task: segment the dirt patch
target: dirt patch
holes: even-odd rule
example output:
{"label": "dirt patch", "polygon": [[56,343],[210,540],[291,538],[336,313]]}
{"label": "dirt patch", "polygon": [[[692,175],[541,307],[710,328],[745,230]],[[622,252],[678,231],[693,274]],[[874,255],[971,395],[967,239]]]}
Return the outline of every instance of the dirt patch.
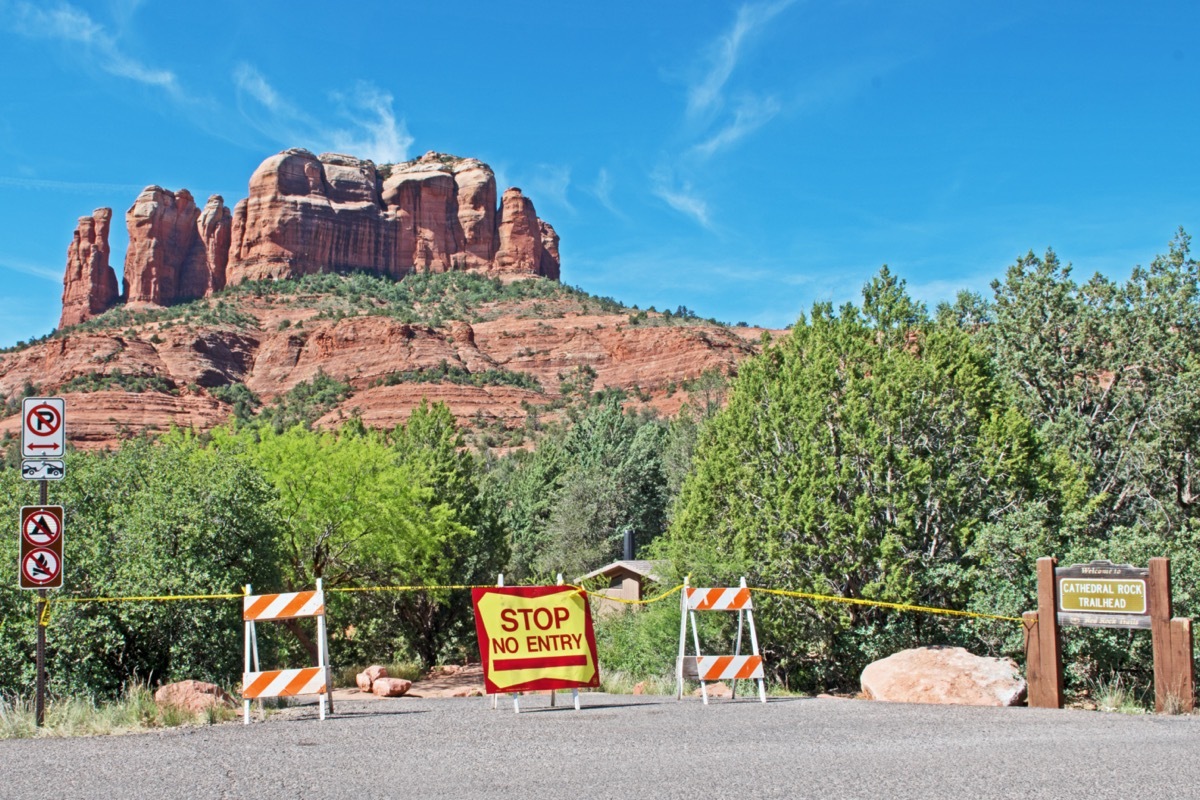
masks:
{"label": "dirt patch", "polygon": [[413,684],[407,695],[423,697],[471,697],[484,695],[484,682],[482,664],[471,664],[462,666],[456,665],[435,666],[429,673]]}

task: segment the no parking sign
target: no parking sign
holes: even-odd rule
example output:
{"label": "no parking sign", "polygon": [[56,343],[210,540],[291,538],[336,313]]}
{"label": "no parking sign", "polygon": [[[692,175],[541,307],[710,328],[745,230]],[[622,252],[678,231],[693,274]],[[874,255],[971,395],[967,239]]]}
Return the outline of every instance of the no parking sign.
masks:
{"label": "no parking sign", "polygon": [[42,398],[27,397],[22,401],[22,459],[35,459],[60,458],[65,454],[65,399],[60,397]]}

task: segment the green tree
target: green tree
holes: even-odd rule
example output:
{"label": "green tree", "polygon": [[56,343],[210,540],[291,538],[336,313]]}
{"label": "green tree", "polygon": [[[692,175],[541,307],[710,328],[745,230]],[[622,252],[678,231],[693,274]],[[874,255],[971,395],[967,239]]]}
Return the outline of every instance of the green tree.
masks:
{"label": "green tree", "polygon": [[[463,437],[449,408],[442,402],[432,406],[422,400],[405,425],[395,431],[394,446],[400,463],[410,472],[416,485],[429,492],[423,498],[430,515],[449,508],[457,526],[441,540],[420,568],[425,584],[466,585],[493,582],[509,556],[504,527],[480,492],[477,460],[464,449]],[[469,590],[440,590],[405,593],[396,598],[395,610],[410,643],[424,664],[432,665],[451,645],[468,654],[475,637]]]}
{"label": "green tree", "polygon": [[[271,489],[251,467],[228,455],[203,448],[190,436],[174,433],[153,444],[136,439],[112,454],[68,453],[66,478],[53,486],[51,500],[66,507],[63,593],[62,597],[188,595],[238,592],[246,582],[269,586],[278,585],[277,519]],[[230,686],[243,670],[240,604],[230,599],[186,602],[54,603],[48,635],[48,671],[53,692],[114,696],[132,677],[153,682],[197,678]],[[35,633],[30,593],[0,586],[0,692],[26,692],[33,684],[33,645]],[[19,505],[36,503],[35,485],[20,481],[16,470],[0,471],[0,513],[15,521]],[[13,565],[17,562],[15,538],[0,541],[0,556]]]}
{"label": "green tree", "polygon": [[[1037,492],[1038,484],[1037,444],[1032,429],[1003,392],[985,352],[957,325],[934,323],[886,267],[864,288],[862,309],[818,304],[794,326],[791,335],[742,365],[727,406],[700,434],[694,469],[685,482],[660,552],[704,583],[730,585],[742,574],[759,585],[847,597],[963,608],[971,598],[976,566],[971,544],[982,525],[1003,519]],[[809,685],[851,684],[866,660],[902,646],[946,639],[952,633],[935,620],[916,616],[900,618],[859,606],[763,602],[770,608],[761,615],[765,646],[782,677]]]}
{"label": "green tree", "polygon": [[[1180,230],[1166,253],[1146,267],[1136,267],[1127,281],[1120,284],[1098,275],[1078,284],[1052,250],[1040,258],[1030,253],[1009,268],[1003,282],[994,282],[994,302],[960,300],[955,315],[978,319],[978,339],[994,354],[1000,373],[1025,413],[1033,420],[1053,466],[1054,490],[1041,505],[1025,509],[1021,524],[985,530],[981,545],[989,572],[1005,578],[998,586],[1018,587],[1011,595],[1032,597],[1034,561],[1040,555],[1058,555],[1061,564],[1101,558],[1144,565],[1152,555],[1172,557],[1177,613],[1191,613],[1195,583],[1200,577],[1196,554],[1200,528],[1195,467],[1200,454],[1200,277],[1187,234]],[[1135,683],[1149,684],[1150,674],[1149,638],[1123,632],[1099,631],[1067,638],[1068,657],[1080,679],[1095,680],[1121,669]]]}

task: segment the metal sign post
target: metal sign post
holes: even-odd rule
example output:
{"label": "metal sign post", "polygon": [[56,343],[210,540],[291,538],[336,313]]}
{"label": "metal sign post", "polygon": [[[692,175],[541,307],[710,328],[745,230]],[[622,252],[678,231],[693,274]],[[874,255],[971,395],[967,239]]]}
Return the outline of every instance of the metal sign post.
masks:
{"label": "metal sign post", "polygon": [[[46,683],[45,664],[46,630],[43,619],[46,614],[48,601],[47,590],[43,588],[38,590],[39,599],[36,623],[37,634],[36,655],[36,684],[35,723],[37,727],[43,727],[45,720],[45,695]],[[39,503],[44,506],[48,503],[48,480],[41,480],[39,490]],[[60,578],[61,576],[61,561],[60,563]]]}
{"label": "metal sign post", "polygon": [[47,588],[61,588],[63,580],[63,508],[48,506],[48,480],[60,480],[65,474],[65,401],[62,397],[40,398],[28,397],[22,401],[22,479],[39,481],[39,505],[36,510],[22,509],[20,538],[19,587],[25,589],[37,589],[39,600],[37,604],[36,685],[35,716],[38,728],[44,725],[46,681],[45,662],[46,636],[45,620],[48,606]]}

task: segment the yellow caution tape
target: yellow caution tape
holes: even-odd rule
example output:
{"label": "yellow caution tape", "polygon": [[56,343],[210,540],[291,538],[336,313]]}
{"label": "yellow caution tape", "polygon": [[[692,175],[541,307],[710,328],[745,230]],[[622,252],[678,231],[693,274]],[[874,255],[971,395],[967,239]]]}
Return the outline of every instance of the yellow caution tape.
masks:
{"label": "yellow caution tape", "polygon": [[63,597],[47,598],[39,614],[36,610],[36,605],[41,602],[39,597],[34,599],[35,611],[38,615],[38,624],[42,627],[48,627],[52,604],[111,603],[134,602],[158,602],[235,599],[244,597],[244,593],[228,593],[225,594],[165,595],[147,596],[106,596],[84,597]]}
{"label": "yellow caution tape", "polygon": [[53,603],[83,603],[87,602],[100,603],[168,601],[181,601],[223,599],[237,599],[245,596],[244,592],[237,593],[215,594],[173,595],[141,596],[107,596],[85,597],[63,597],[54,599]]}
{"label": "yellow caution tape", "polygon": [[[845,597],[759,587],[749,587],[752,592],[824,602],[884,608],[893,610],[1024,623],[1022,618],[983,613]],[[159,602],[237,599],[245,596],[244,592],[216,594],[71,597],[59,597],[46,601],[40,611],[36,609],[36,604],[41,602],[40,598],[33,598],[39,626],[46,627],[49,621],[51,603],[90,603]],[[422,591],[459,590],[479,588],[496,588],[495,584],[483,584],[461,585],[403,585],[368,587],[339,587],[325,590],[330,593],[413,592]],[[634,600],[591,593],[594,598],[629,605],[648,605],[661,601],[684,589],[681,584],[648,599]],[[572,588],[582,592],[584,588],[570,584],[563,584],[563,588]]]}
{"label": "yellow caution tape", "polygon": [[482,584],[480,585],[426,585],[404,586],[356,587],[340,587],[324,590],[329,593],[358,593],[381,592],[404,592],[446,590],[459,590],[479,588],[497,588],[495,584]]}
{"label": "yellow caution tape", "polygon": [[865,599],[823,595],[785,590],[770,589],[759,587],[749,587],[752,592],[805,599],[821,602],[828,602],[886,608],[901,611],[907,611],[973,618],[992,619],[1022,623],[1024,619],[998,615],[922,606],[908,604],[869,600]]}
{"label": "yellow caution tape", "polygon": [[620,603],[630,605],[648,605],[662,600],[683,589],[683,585],[680,584],[652,598],[641,600],[634,600],[609,596],[598,593],[592,593],[592,597],[602,600]]}

